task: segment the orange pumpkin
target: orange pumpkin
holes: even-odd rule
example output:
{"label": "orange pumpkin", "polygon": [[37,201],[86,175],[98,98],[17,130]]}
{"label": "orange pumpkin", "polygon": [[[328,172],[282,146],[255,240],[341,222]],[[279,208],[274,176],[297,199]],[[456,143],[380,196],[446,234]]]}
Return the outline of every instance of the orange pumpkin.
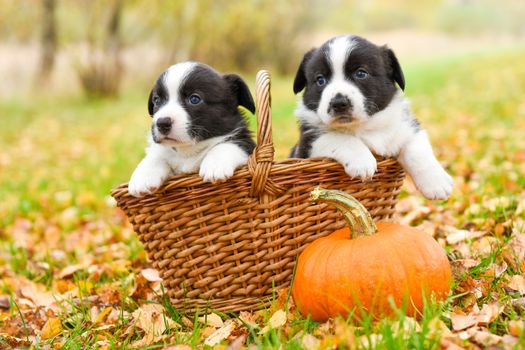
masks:
{"label": "orange pumpkin", "polygon": [[398,309],[404,306],[408,315],[417,316],[424,306],[424,301],[432,294],[439,300],[445,299],[450,289],[451,271],[446,254],[437,242],[431,236],[420,230],[391,222],[379,222],[375,225],[369,213],[356,199],[344,192],[316,188],[312,193],[312,201],[329,203],[337,207],[342,213],[350,227],[338,230],[327,236],[314,241],[299,255],[292,291],[296,305],[304,316],[310,314],[313,320],[322,322],[336,315],[357,315],[370,314],[376,318],[393,313],[390,297]]}

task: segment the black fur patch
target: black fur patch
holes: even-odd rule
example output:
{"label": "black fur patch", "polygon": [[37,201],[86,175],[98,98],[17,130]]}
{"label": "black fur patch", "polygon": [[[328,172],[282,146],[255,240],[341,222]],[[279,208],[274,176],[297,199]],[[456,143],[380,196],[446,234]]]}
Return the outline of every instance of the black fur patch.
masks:
{"label": "black fur patch", "polygon": [[314,141],[320,136],[320,131],[316,127],[305,124],[300,125],[300,138],[297,144],[293,148],[290,153],[290,157],[295,158],[305,158],[309,157],[311,150],[311,146]]}
{"label": "black fur patch", "polygon": [[[151,117],[155,112],[159,110],[163,105],[167,103],[169,96],[166,87],[164,83],[164,79],[167,72],[163,72],[156,80],[152,89],[149,95],[148,102],[148,111]],[[157,96],[159,99],[157,103],[154,103],[154,100]]]}
{"label": "black fur patch", "polygon": [[327,55],[328,45],[324,44],[321,48],[311,50],[305,55],[296,75],[294,82],[294,92],[297,93],[305,89],[303,96],[303,101],[306,107],[312,110],[317,110],[325,86],[319,86],[316,81],[316,79],[319,75],[323,75],[329,81],[332,75],[332,70],[326,55]]}
{"label": "black fur patch", "polygon": [[[197,141],[202,141],[214,137],[228,135],[235,131],[230,141],[238,145],[250,155],[255,146],[245,118],[238,109],[238,106],[243,106],[251,112],[256,111],[252,96],[245,82],[239,76],[232,74],[222,76],[208,66],[199,63],[186,77],[179,88],[179,98],[182,106],[188,114],[190,123],[188,132],[191,137]],[[165,86],[164,73],[157,80],[150,95],[148,106],[151,114],[155,113],[170,97]],[[198,94],[201,99],[200,103],[194,105],[190,103],[189,98],[194,94]],[[152,100],[154,96],[159,96],[161,102],[155,105]]]}

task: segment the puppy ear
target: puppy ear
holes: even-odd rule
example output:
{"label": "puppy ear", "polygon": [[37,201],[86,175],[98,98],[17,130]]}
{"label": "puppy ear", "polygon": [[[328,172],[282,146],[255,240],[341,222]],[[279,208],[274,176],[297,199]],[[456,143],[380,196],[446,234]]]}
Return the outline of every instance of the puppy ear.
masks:
{"label": "puppy ear", "polygon": [[405,86],[405,82],[404,75],[401,68],[397,58],[392,50],[385,46],[384,49],[386,52],[387,62],[390,66],[392,70],[392,76],[393,80],[397,83],[402,90],[404,90]]}
{"label": "puppy ear", "polygon": [[294,81],[293,90],[295,94],[296,94],[303,90],[306,86],[307,81],[306,78],[305,66],[316,49],[314,48],[313,48],[304,55],[296,74]]}
{"label": "puppy ear", "polygon": [[150,116],[153,116],[153,102],[152,100],[153,90],[151,90],[149,95],[148,102],[148,111]]}
{"label": "puppy ear", "polygon": [[252,114],[255,113],[255,104],[253,98],[249,89],[247,85],[241,77],[235,74],[227,74],[222,77],[228,82],[235,97],[236,95],[238,105],[242,106],[249,110]]}

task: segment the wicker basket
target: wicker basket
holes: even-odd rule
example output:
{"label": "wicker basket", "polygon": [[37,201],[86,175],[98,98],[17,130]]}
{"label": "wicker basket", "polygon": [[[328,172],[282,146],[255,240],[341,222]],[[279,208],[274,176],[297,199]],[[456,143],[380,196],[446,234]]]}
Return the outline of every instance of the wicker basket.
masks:
{"label": "wicker basket", "polygon": [[119,207],[126,213],[145,248],[154,267],[159,270],[168,294],[173,304],[182,311],[191,312],[208,308],[223,311],[236,311],[260,308],[268,303],[275,289],[289,285],[297,256],[309,242],[326,235],[346,224],[338,212],[324,204],[314,205],[308,200],[311,190],[316,186],[347,191],[362,202],[376,220],[389,218],[393,213],[397,195],[404,178],[403,168],[393,159],[378,159],[378,169],[372,180],[364,181],[348,177],[340,164],[325,158],[274,160],[274,150],[271,131],[270,78],[266,71],[259,71],[256,81],[256,96],[258,128],[256,149],[250,157],[248,165],[236,171],[233,177],[220,184],[203,183],[197,174],[171,177],[157,193],[137,199],[128,193],[126,183],[111,191]]}

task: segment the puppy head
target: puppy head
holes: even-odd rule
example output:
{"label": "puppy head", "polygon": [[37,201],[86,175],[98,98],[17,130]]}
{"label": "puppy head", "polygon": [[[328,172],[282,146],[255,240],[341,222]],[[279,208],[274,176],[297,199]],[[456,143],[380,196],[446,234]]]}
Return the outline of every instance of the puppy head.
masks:
{"label": "puppy head", "polygon": [[207,65],[194,62],[183,62],[170,67],[158,77],[150,93],[148,103],[148,110],[153,119],[152,126],[152,135],[155,142],[172,146],[190,145],[213,137],[226,135],[237,128],[242,117],[236,108],[241,105],[254,114],[255,108],[253,98],[245,82],[238,76],[234,74],[221,75]]}
{"label": "puppy head", "polygon": [[322,123],[334,128],[351,126],[365,121],[388,106],[397,90],[396,82],[402,90],[405,86],[403,73],[393,51],[385,46],[379,47],[360,37],[356,36],[345,35],[333,38],[317,49],[313,49],[305,54],[297,72],[294,83],[294,90],[296,94],[304,89],[303,102],[304,108],[315,113]]}

